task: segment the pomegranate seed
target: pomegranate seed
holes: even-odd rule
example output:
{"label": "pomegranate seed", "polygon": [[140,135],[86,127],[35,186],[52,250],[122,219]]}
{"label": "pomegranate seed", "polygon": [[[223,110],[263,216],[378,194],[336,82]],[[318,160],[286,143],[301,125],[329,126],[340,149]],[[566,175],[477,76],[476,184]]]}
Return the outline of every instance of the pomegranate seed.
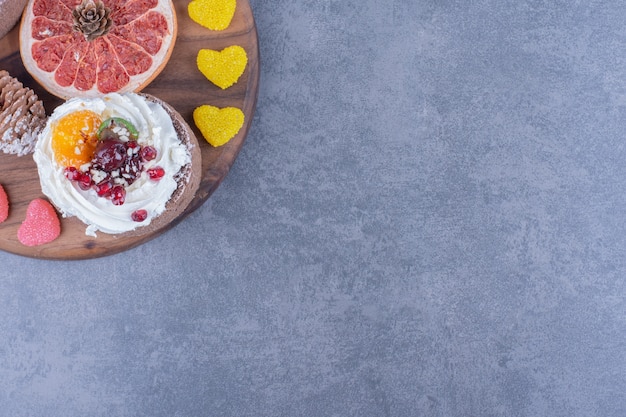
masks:
{"label": "pomegranate seed", "polygon": [[78,181],[81,175],[81,172],[76,169],[75,167],[70,166],[66,168],[65,167],[64,173],[65,177],[69,180],[72,181]]}
{"label": "pomegranate seed", "polygon": [[126,194],[126,190],[120,185],[115,185],[111,190],[111,200],[114,205],[123,205],[125,201]]}
{"label": "pomegranate seed", "polygon": [[79,186],[82,190],[86,190],[90,189],[93,184],[91,176],[92,175],[88,172],[84,172],[86,173],[81,173],[77,181]]}
{"label": "pomegranate seed", "polygon": [[111,181],[109,180],[105,180],[100,183],[96,185],[95,189],[98,196],[103,197],[107,197],[111,195],[111,191],[113,187]]}
{"label": "pomegranate seed", "polygon": [[161,167],[156,166],[158,167],[151,168],[147,170],[148,176],[149,174],[150,179],[157,181],[161,179],[165,174],[165,170]]}
{"label": "pomegranate seed", "polygon": [[137,141],[131,140],[127,142],[127,144],[128,148],[133,149],[135,149],[138,145]]}
{"label": "pomegranate seed", "polygon": [[147,211],[143,209],[139,209],[132,213],[131,216],[132,220],[136,222],[143,222],[147,217]]}
{"label": "pomegranate seed", "polygon": [[142,148],[140,152],[141,158],[145,161],[150,161],[155,159],[157,155],[157,151],[154,147],[150,146],[146,146]]}

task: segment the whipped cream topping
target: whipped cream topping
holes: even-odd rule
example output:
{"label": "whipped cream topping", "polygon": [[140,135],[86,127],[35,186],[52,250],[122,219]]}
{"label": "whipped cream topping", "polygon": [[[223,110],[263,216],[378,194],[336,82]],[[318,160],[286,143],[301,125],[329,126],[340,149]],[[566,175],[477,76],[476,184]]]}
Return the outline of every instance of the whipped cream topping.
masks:
{"label": "whipped cream topping", "polygon": [[[33,157],[37,165],[42,191],[59,210],[64,217],[76,216],[87,225],[86,235],[96,237],[96,231],[112,234],[122,233],[147,225],[164,211],[167,203],[178,186],[177,181],[179,170],[191,162],[191,156],[186,145],[179,140],[170,116],[161,105],[147,100],[141,95],[130,93],[121,95],[116,93],[93,99],[73,98],[56,108],[38,137]],[[123,205],[115,206],[111,201],[99,196],[94,189],[81,190],[76,183],[67,179],[64,173],[65,167],[56,162],[52,145],[52,130],[55,122],[66,115],[81,110],[90,110],[101,115],[103,120],[110,117],[120,117],[129,121],[137,128],[139,135],[137,142],[142,146],[153,146],[157,151],[157,158],[145,163],[143,172],[139,178],[126,189],[126,198]],[[158,181],[151,180],[146,172],[150,167],[161,166],[165,171],[165,176]],[[131,214],[140,209],[147,210],[148,216],[143,222],[136,222],[131,219]]]}

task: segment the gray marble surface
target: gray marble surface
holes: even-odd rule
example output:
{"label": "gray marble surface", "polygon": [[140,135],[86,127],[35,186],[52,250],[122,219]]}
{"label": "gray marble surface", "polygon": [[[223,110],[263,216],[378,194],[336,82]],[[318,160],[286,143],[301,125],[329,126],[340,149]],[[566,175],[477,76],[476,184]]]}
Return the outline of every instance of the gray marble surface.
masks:
{"label": "gray marble surface", "polygon": [[622,417],[626,415],[626,164],[626,7],[622,1],[374,0],[252,0],[260,39],[262,70],[258,109],[248,140],[227,179],[207,203],[165,236],[122,254],[88,261],[48,262],[0,253],[0,417],[147,416],[315,416]]}

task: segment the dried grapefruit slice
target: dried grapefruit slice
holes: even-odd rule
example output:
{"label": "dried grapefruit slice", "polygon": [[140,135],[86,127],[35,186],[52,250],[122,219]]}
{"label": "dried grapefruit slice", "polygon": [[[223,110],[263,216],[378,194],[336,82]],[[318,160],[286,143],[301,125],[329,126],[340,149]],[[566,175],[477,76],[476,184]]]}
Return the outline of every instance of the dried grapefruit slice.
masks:
{"label": "dried grapefruit slice", "polygon": [[25,68],[46,89],[53,94],[65,99],[72,97],[95,97],[114,92],[121,93],[141,90],[159,74],[167,62],[173,49],[177,33],[177,21],[172,0],[29,0],[23,15],[20,30],[20,51]]}

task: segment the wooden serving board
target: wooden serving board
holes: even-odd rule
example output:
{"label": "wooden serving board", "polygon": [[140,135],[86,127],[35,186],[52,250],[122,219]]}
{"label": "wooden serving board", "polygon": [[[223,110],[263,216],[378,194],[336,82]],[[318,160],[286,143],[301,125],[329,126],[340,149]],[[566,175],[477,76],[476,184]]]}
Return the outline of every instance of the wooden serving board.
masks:
{"label": "wooden serving board", "polygon": [[[190,19],[187,12],[188,1],[174,0],[178,22],[178,37],[170,60],[161,74],[143,91],[160,98],[174,107],[194,130],[200,144],[202,157],[202,176],[199,189],[189,206],[172,222],[161,228],[141,236],[120,236],[97,233],[96,239],[85,235],[85,225],[75,218],[61,218],[61,235],[51,243],[29,248],[17,240],[17,231],[25,217],[27,205],[35,198],[45,198],[41,190],[36,167],[31,155],[21,157],[0,153],[0,181],[9,196],[10,212],[8,219],[0,225],[0,249],[12,253],[35,258],[65,260],[84,259],[110,255],[135,247],[158,236],[175,225],[203,204],[217,188],[228,172],[243,145],[252,121],[257,100],[259,81],[259,54],[257,33],[252,11],[248,0],[238,0],[234,17],[229,27],[222,31],[212,31],[201,26]],[[201,48],[219,50],[232,45],[239,45],[247,51],[248,63],[244,73],[236,84],[225,91],[214,85],[201,74],[196,65],[196,55]],[[220,147],[213,147],[205,141],[193,121],[192,115],[194,108],[204,104],[220,107],[238,107],[244,112],[245,122],[238,134],[226,144]],[[24,69],[19,52],[19,24],[0,41],[0,69],[4,69],[27,86],[33,89],[44,103],[48,116],[62,101],[43,90]]]}

